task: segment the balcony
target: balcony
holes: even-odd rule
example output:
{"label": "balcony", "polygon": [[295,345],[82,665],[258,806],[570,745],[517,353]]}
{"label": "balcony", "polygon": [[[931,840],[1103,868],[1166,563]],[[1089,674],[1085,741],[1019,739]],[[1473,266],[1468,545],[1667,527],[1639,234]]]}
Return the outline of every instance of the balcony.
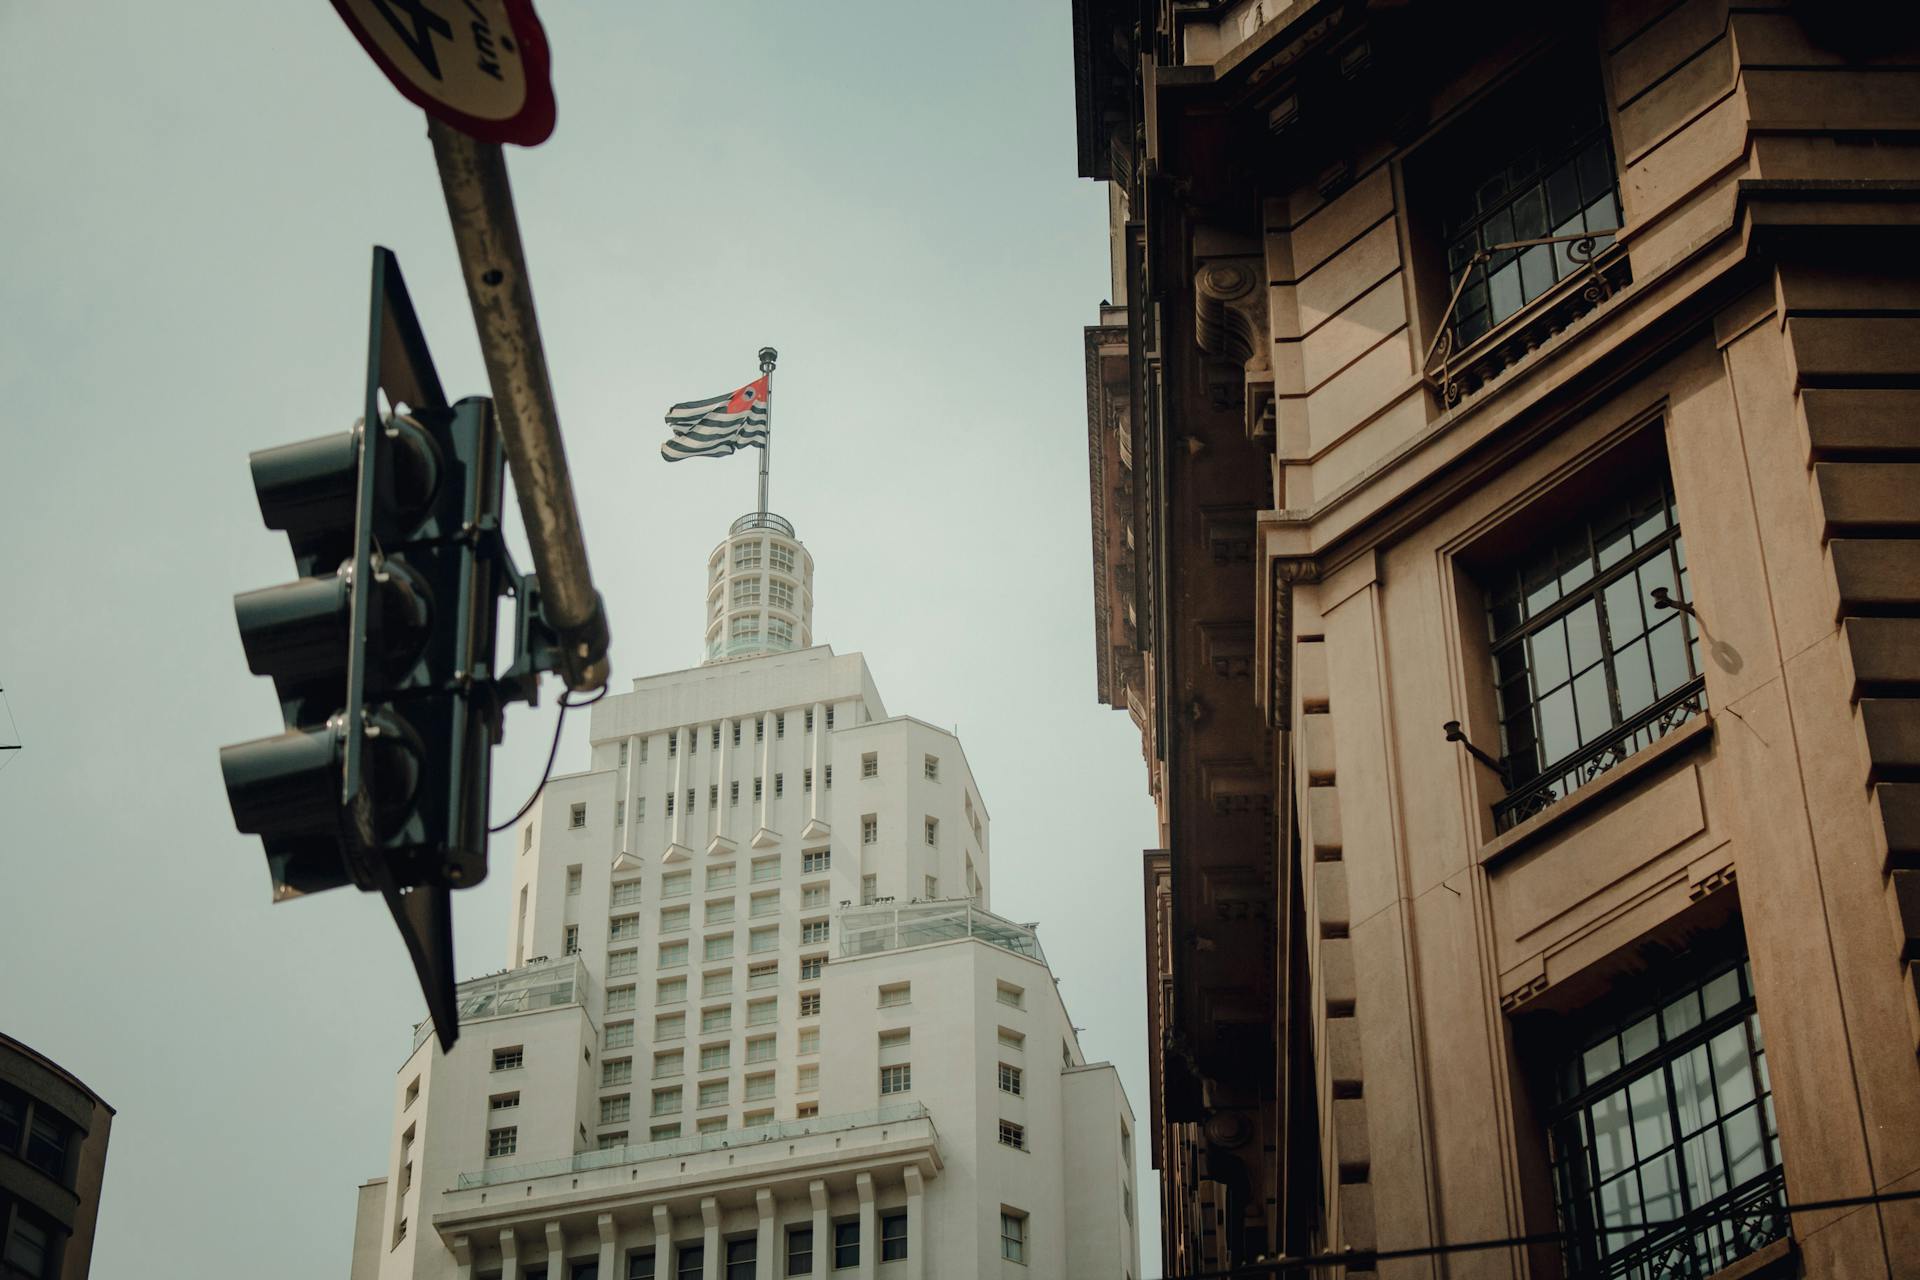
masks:
{"label": "balcony", "polygon": [[1451,410],[1605,304],[1632,282],[1626,249],[1614,240],[1617,229],[1601,232],[1581,232],[1502,244],[1476,255],[1459,282],[1463,287],[1474,270],[1485,267],[1495,251],[1512,252],[1547,245],[1560,252],[1569,270],[1552,288],[1476,340],[1456,350],[1456,334],[1450,322],[1461,291],[1457,286],[1422,366],[1422,377],[1440,398],[1443,409]]}
{"label": "balcony", "polygon": [[[1623,1245],[1616,1242],[1602,1261],[1571,1256],[1572,1272],[1607,1280],[1702,1280],[1788,1236],[1783,1170],[1777,1168],[1667,1226]],[[1603,1235],[1597,1228],[1586,1227],[1597,1239]],[[1611,1243],[1617,1233],[1604,1233]]]}
{"label": "balcony", "polygon": [[1046,963],[1034,926],[1009,921],[974,905],[970,899],[953,899],[899,906],[884,903],[841,910],[839,914],[842,957],[850,957],[971,937],[1007,951]]}
{"label": "balcony", "polygon": [[[579,956],[570,956],[555,960],[536,960],[521,967],[464,982],[456,988],[457,1014],[462,1026],[495,1018],[544,1009],[587,1004],[592,994],[592,983]],[[413,1047],[415,1051],[433,1034],[433,1024],[429,1018],[414,1026]]]}
{"label": "balcony", "polygon": [[730,528],[730,536],[758,529],[769,531],[791,538],[795,536],[794,526],[783,517],[776,514],[754,512],[742,516],[733,521]]}
{"label": "balcony", "polygon": [[[674,1159],[826,1135],[844,1135],[854,1131],[921,1121],[930,1134],[933,1126],[926,1107],[919,1103],[901,1103],[862,1112],[826,1117],[815,1117],[723,1132],[688,1135],[681,1138],[577,1153],[569,1158],[458,1174],[454,1190],[459,1191],[623,1167],[663,1159]],[[827,1142],[829,1150],[839,1144]]]}

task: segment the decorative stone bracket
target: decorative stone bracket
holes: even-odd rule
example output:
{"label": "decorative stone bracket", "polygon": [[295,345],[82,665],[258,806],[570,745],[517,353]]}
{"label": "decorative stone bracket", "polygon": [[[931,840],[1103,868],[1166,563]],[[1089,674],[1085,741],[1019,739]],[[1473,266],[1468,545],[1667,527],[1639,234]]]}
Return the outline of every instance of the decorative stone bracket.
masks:
{"label": "decorative stone bracket", "polygon": [[1256,253],[1203,260],[1195,272],[1196,342],[1203,352],[1220,360],[1237,364],[1249,375],[1271,370],[1270,337],[1263,261]]}
{"label": "decorative stone bracket", "polygon": [[1196,346],[1211,359],[1205,365],[1208,388],[1216,404],[1240,403],[1250,439],[1273,439],[1273,392],[1272,335],[1266,262],[1256,244],[1213,228],[1196,228],[1194,244],[1196,263],[1194,285]]}

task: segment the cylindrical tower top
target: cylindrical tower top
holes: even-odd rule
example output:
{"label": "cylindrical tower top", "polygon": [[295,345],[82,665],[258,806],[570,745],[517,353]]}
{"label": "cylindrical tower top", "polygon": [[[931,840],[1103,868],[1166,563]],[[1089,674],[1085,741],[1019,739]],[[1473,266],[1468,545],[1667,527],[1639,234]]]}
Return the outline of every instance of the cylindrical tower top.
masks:
{"label": "cylindrical tower top", "polygon": [[811,647],[813,558],[795,536],[793,525],[778,514],[753,512],[734,520],[726,539],[710,553],[706,624],[705,663],[721,662]]}

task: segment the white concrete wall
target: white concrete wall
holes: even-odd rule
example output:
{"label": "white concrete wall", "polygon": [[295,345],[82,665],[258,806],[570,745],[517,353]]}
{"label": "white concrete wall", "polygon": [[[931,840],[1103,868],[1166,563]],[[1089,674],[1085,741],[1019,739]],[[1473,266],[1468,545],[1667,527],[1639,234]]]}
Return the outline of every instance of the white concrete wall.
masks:
{"label": "white concrete wall", "polygon": [[356,1200],[356,1218],[349,1280],[377,1280],[382,1256],[387,1250],[388,1238],[382,1229],[382,1211],[387,1202],[385,1177],[376,1177],[358,1188]]}
{"label": "white concrete wall", "polygon": [[[1124,1224],[1119,1132],[1134,1123],[1111,1066],[1085,1066],[1067,1013],[1046,965],[980,941],[964,939],[831,961],[824,990],[822,1111],[831,1114],[859,1111],[908,1097],[927,1104],[938,1127],[944,1170],[928,1188],[927,1246],[944,1275],[1138,1277],[1137,1230]],[[1029,1259],[1024,1267],[1000,1259],[1000,1214],[1004,1206],[1029,1214]],[[884,1098],[880,1093],[880,1068],[902,1061],[912,1065],[912,1093]],[[998,1141],[1002,1119],[1025,1126],[1026,1150],[1016,1150]],[[1018,1096],[999,1088],[999,1066],[1004,1062],[1023,1071]],[[910,1002],[881,1008],[880,990],[908,982]],[[904,1028],[911,1033],[908,1050],[881,1050],[881,1035]],[[1001,983],[1021,989],[1022,1008],[1000,1003]],[[1001,1027],[1024,1036],[1023,1048],[1002,1044]],[[1110,1176],[1096,1179],[1088,1171],[1103,1166]]]}
{"label": "white concrete wall", "polygon": [[[381,1216],[383,1247],[387,1249],[377,1275],[383,1280],[420,1275],[452,1274],[441,1267],[449,1260],[429,1221],[443,1192],[455,1185],[458,1175],[497,1166],[517,1166],[570,1157],[580,1148],[579,1125],[592,1096],[598,1064],[597,1029],[584,1008],[577,1005],[467,1022],[451,1053],[442,1053],[434,1037],[422,1042],[396,1076],[395,1124]],[[489,1129],[508,1125],[517,1128],[517,1148],[511,1156],[487,1157]],[[496,1072],[492,1068],[496,1049],[521,1048],[521,1068]],[[490,1104],[495,1095],[520,1094],[518,1106],[496,1112]],[[395,1243],[396,1224],[403,1217],[409,1222],[405,1240]],[[404,1099],[415,1080],[421,1091],[410,1107]],[[408,1162],[413,1165],[410,1188],[401,1172]],[[410,1148],[404,1138],[410,1129],[414,1135]]]}
{"label": "white concrete wall", "polygon": [[[926,876],[935,876],[937,898],[970,897],[967,870],[972,867],[978,886],[977,904],[991,908],[987,814],[957,737],[911,717],[895,717],[836,732],[832,739],[836,812],[842,815],[836,832],[845,847],[859,858],[861,874],[875,874],[877,895],[907,902],[927,898]],[[863,819],[870,814],[876,819],[877,844],[861,845]],[[863,777],[865,756],[874,755],[879,777]],[[926,819],[936,819],[936,844],[926,844]],[[937,761],[937,779],[926,778],[927,758]]]}
{"label": "white concrete wall", "polygon": [[1114,1066],[1098,1062],[1062,1071],[1064,1166],[1074,1174],[1066,1180],[1066,1234],[1070,1242],[1066,1280],[1136,1280],[1140,1273],[1134,1118]]}

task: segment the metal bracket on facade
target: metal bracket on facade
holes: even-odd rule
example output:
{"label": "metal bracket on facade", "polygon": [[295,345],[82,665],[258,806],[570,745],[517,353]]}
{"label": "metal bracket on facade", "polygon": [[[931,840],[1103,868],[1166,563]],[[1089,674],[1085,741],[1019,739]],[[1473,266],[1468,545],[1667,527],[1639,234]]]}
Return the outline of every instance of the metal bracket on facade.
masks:
{"label": "metal bracket on facade", "polygon": [[1459,743],[1470,755],[1490,769],[1504,777],[1505,773],[1498,761],[1471,742],[1464,733],[1459,721],[1447,721],[1443,727],[1447,741]]}
{"label": "metal bracket on facade", "polygon": [[1665,610],[1678,610],[1699,621],[1699,617],[1695,607],[1691,602],[1672,598],[1667,587],[1656,587],[1649,592],[1655,608]]}

